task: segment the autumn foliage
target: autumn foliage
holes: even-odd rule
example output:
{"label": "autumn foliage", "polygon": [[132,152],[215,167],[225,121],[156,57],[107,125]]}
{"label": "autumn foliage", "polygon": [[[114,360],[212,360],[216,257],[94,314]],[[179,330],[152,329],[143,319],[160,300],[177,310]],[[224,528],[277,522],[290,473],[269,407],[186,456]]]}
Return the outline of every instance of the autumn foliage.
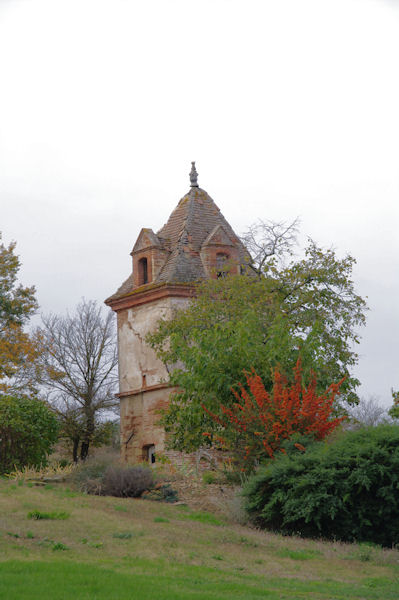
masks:
{"label": "autumn foliage", "polygon": [[[217,415],[202,407],[223,429],[222,435],[212,438],[234,454],[239,463],[253,464],[255,459],[260,459],[265,456],[273,458],[276,452],[280,451],[284,452],[283,443],[297,434],[313,440],[322,440],[332,432],[346,417],[332,417],[334,401],[344,380],[332,385],[321,395],[316,394],[316,378],[314,374],[307,388],[303,385],[301,362],[298,358],[294,371],[294,382],[291,386],[276,368],[274,375],[273,388],[271,394],[266,390],[261,378],[254,370],[245,374],[247,387],[239,384],[239,391],[233,390],[236,401],[231,407],[221,406],[222,415]],[[306,450],[302,444],[296,443],[295,446],[302,451]],[[210,433],[202,435],[210,437]]]}
{"label": "autumn foliage", "polygon": [[15,253],[15,243],[13,242],[7,247],[2,243],[0,233],[0,392],[6,392],[19,387],[32,388],[29,376],[29,370],[32,366],[37,354],[37,349],[28,334],[24,331],[24,327],[36,310],[37,306],[34,287],[24,287],[18,284],[17,277],[21,264],[19,258]]}

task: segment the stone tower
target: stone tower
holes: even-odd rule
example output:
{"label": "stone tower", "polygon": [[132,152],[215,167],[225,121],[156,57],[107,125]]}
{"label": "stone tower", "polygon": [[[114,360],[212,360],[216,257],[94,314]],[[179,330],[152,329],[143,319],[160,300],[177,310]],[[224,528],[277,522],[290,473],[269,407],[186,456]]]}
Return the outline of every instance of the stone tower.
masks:
{"label": "stone tower", "polygon": [[121,406],[121,457],[128,463],[142,461],[155,462],[156,454],[165,450],[165,432],[159,424],[159,411],[167,406],[169,395],[173,389],[168,384],[168,375],[165,367],[145,341],[147,333],[152,331],[160,318],[171,316],[173,309],[186,306],[195,292],[195,282],[205,278],[223,276],[227,271],[239,273],[243,265],[248,263],[249,257],[247,251],[207,192],[198,187],[195,163],[192,163],[190,178],[190,191],[182,198],[164,226],[156,234],[149,228],[142,229],[132,250],[133,267],[130,276],[106,302],[117,314],[119,365],[119,395]]}

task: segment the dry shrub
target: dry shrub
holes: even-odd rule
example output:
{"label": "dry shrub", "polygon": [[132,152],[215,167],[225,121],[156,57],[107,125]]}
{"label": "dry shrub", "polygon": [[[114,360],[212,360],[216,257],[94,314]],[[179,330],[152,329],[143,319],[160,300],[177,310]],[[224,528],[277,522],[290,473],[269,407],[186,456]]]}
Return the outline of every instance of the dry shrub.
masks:
{"label": "dry shrub", "polygon": [[101,495],[107,495],[119,497],[139,497],[143,492],[152,488],[154,484],[154,478],[152,470],[144,466],[136,466],[124,468],[111,466],[106,471],[103,478],[102,483]]}
{"label": "dry shrub", "polygon": [[218,508],[224,515],[229,522],[236,523],[240,525],[248,525],[249,521],[249,518],[244,508],[242,494],[241,496],[242,488],[234,489],[234,493],[230,495],[225,495],[222,502],[219,500],[216,504]]}
{"label": "dry shrub", "polygon": [[59,463],[54,463],[54,464],[41,467],[32,467],[26,466],[20,469],[16,468],[11,473],[7,474],[7,477],[14,480],[19,481],[39,480],[43,481],[47,480],[62,481],[66,478],[71,475],[75,468],[75,465],[71,464],[63,465]]}
{"label": "dry shrub", "polygon": [[91,457],[77,465],[71,476],[72,482],[77,486],[79,490],[87,493],[100,495],[102,493],[103,479],[108,468],[115,463],[115,456],[112,454],[101,454],[98,456]]}

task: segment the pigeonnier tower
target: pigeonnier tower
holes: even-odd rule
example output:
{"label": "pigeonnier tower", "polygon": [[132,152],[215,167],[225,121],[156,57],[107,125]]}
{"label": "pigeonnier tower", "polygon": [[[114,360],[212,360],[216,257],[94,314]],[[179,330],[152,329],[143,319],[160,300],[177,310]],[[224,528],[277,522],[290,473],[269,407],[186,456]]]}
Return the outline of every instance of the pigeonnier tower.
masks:
{"label": "pigeonnier tower", "polygon": [[175,309],[186,306],[195,293],[195,283],[205,278],[223,276],[226,271],[239,273],[243,266],[251,260],[247,251],[208,193],[198,186],[198,175],[193,161],[190,176],[190,190],[179,202],[164,226],[156,234],[149,228],[142,228],[131,252],[133,266],[131,274],[116,292],[105,301],[117,314],[119,365],[119,388],[121,428],[121,454],[124,461],[130,463],[142,461],[155,462],[157,453],[165,452],[165,432],[159,422],[159,410],[167,407],[169,396],[173,389],[168,384],[168,374],[166,368],[145,341],[147,333],[153,330],[161,317],[168,318]]}

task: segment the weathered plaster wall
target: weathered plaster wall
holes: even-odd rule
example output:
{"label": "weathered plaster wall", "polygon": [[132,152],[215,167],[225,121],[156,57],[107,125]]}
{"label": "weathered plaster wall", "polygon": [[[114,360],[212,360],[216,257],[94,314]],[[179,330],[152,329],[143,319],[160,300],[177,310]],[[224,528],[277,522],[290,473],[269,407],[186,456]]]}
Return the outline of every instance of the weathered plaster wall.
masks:
{"label": "weathered plaster wall", "polygon": [[156,454],[164,451],[165,445],[165,432],[162,426],[159,425],[160,413],[162,409],[166,408],[171,388],[163,388],[163,389],[143,391],[133,396],[129,396],[121,399],[121,457],[125,462],[132,463],[139,462],[146,459],[143,450],[147,446],[154,445]]}
{"label": "weathered plaster wall", "polygon": [[154,386],[162,385],[168,381],[168,373],[163,363],[156,357],[155,353],[145,342],[146,335],[152,331],[160,318],[170,318],[174,310],[186,306],[189,301],[187,298],[177,298],[169,297],[120,311],[118,315],[118,336],[120,393],[133,392],[121,398],[121,459],[129,463],[138,462],[144,459],[143,448],[150,445],[155,445],[155,453],[163,452],[165,447],[165,433],[163,428],[159,425],[160,413],[167,405],[171,388],[165,386],[158,389],[150,389]]}
{"label": "weathered plaster wall", "polygon": [[137,306],[118,312],[118,336],[120,393],[157,385],[168,380],[168,375],[165,367],[145,341],[146,335],[153,330],[159,318],[170,318],[173,308],[183,306],[187,303],[187,299],[181,298],[165,298],[150,303]]}

